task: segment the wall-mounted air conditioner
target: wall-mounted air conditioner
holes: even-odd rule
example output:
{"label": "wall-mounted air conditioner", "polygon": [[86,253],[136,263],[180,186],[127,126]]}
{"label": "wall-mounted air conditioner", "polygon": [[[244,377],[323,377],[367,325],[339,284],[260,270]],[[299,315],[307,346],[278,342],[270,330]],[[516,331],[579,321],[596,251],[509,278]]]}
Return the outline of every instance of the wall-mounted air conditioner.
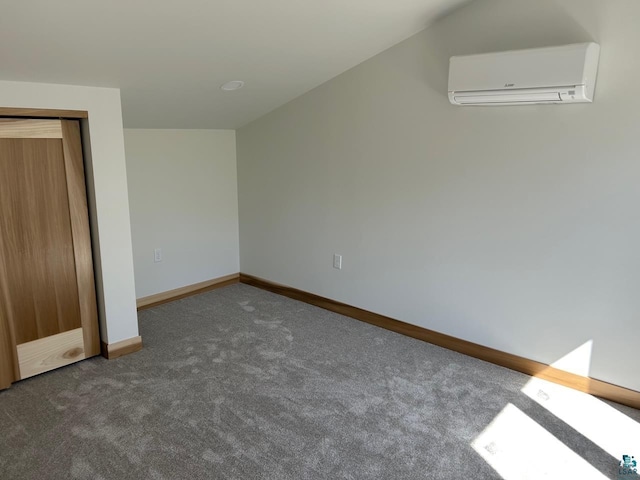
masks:
{"label": "wall-mounted air conditioner", "polygon": [[582,43],[562,46],[462,56],[455,56],[450,59],[448,94],[451,103],[455,105],[513,105],[547,103],[558,104],[592,102],[595,87],[600,47],[595,43]]}

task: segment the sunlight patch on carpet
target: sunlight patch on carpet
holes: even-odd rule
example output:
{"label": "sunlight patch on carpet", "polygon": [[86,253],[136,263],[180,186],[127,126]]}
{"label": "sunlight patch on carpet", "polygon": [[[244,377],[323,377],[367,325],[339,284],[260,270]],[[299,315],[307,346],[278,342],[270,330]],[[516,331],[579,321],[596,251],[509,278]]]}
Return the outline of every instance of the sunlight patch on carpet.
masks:
{"label": "sunlight patch on carpet", "polygon": [[472,443],[473,449],[506,480],[553,478],[574,478],[603,479],[608,478],[514,405],[509,403]]}
{"label": "sunlight patch on carpet", "polygon": [[611,455],[615,459],[619,461],[623,455],[640,453],[640,424],[597,398],[575,390],[537,378],[533,378],[523,387],[522,392],[550,412]]}

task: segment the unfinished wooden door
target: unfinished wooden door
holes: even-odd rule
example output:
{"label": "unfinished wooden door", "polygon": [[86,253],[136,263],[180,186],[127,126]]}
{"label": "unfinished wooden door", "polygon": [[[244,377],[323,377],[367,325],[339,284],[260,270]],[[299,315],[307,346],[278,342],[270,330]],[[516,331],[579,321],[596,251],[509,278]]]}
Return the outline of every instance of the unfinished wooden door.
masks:
{"label": "unfinished wooden door", "polygon": [[7,388],[13,382],[96,355],[100,352],[94,279],[79,122],[72,120],[0,119],[0,388]]}

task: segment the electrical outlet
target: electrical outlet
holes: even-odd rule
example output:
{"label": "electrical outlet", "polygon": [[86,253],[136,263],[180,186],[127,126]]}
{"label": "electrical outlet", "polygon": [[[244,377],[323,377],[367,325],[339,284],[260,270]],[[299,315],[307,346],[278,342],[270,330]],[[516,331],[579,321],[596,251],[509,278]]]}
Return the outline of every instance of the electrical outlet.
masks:
{"label": "electrical outlet", "polygon": [[333,259],[333,267],[337,269],[341,269],[342,267],[342,255],[336,254],[334,254]]}
{"label": "electrical outlet", "polygon": [[155,250],[154,248],[154,261],[155,263],[160,262],[162,262],[162,251],[160,248],[156,248]]}

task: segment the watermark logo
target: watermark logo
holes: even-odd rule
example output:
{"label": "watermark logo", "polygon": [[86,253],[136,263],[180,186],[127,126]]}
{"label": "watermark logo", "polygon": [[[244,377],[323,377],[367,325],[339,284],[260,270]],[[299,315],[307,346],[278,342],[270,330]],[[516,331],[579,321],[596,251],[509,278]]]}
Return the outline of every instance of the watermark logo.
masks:
{"label": "watermark logo", "polygon": [[619,464],[618,475],[618,479],[625,479],[636,478],[638,474],[638,470],[637,461],[633,455],[626,455],[626,454],[622,456],[622,459]]}

